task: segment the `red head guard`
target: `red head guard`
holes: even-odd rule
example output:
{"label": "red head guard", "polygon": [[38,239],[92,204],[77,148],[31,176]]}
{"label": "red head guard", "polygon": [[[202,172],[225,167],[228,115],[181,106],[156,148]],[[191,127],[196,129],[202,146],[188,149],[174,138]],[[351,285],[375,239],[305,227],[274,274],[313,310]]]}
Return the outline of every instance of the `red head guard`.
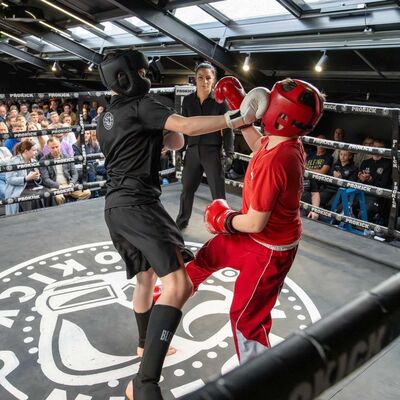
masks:
{"label": "red head guard", "polygon": [[262,119],[264,125],[264,129],[268,134],[273,135],[289,137],[296,135],[302,136],[313,130],[322,115],[323,109],[323,102],[321,94],[318,89],[306,82],[295,79],[276,82],[271,91],[269,105]]}

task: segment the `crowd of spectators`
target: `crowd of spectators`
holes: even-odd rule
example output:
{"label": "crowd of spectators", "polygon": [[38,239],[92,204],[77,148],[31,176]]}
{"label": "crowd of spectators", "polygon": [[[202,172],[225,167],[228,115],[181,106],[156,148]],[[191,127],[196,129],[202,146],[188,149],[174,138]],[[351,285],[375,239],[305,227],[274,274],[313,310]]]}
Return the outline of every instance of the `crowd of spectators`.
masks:
{"label": "crowd of spectators", "polygon": [[[9,104],[0,101],[0,134],[2,134],[58,128],[72,128],[61,133],[28,137],[19,139],[13,137],[5,139],[0,137],[0,165],[8,165],[30,163],[41,160],[51,160],[71,157],[82,154],[82,147],[79,134],[75,134],[72,127],[78,123],[76,106],[67,101],[60,103],[57,99],[30,104],[25,102]],[[82,168],[73,162],[64,164],[46,166],[0,173],[0,199],[13,198],[41,194],[39,199],[6,205],[4,212],[8,215],[24,211],[60,204],[70,199],[79,200],[90,198],[91,194],[90,190],[75,190],[53,196],[45,192],[72,187],[81,181],[90,182],[106,179],[107,175],[104,167],[100,162],[93,160],[88,163],[86,170],[86,177],[82,177]],[[81,111],[84,117],[84,123],[90,124],[96,124],[100,114],[104,111],[104,107],[94,101],[90,103],[83,103]],[[96,137],[96,132],[94,128],[84,134],[86,154],[101,153]],[[97,196],[100,192],[96,191],[92,193]]]}
{"label": "crowd of spectators", "polygon": [[[337,149],[333,151],[320,146],[305,146],[307,156],[306,165],[306,170],[346,180],[388,189],[392,189],[392,161],[379,155],[373,155],[362,153],[352,153],[347,150]],[[334,209],[333,203],[339,189],[336,185],[312,179],[305,179],[305,188],[302,200],[315,206],[338,212],[343,212],[340,202],[335,204],[338,208]],[[361,207],[365,207],[367,214],[368,221],[382,225],[387,226],[390,208],[390,200],[366,193],[365,198],[365,204],[360,204],[359,197],[351,206],[351,216],[361,219]],[[361,144],[365,146],[387,148],[387,145],[384,140],[365,135]],[[335,128],[331,140],[345,142],[345,131],[341,128]],[[319,219],[318,213],[312,212],[304,212],[307,217],[314,219]],[[320,134],[316,138],[326,139],[326,135]]]}

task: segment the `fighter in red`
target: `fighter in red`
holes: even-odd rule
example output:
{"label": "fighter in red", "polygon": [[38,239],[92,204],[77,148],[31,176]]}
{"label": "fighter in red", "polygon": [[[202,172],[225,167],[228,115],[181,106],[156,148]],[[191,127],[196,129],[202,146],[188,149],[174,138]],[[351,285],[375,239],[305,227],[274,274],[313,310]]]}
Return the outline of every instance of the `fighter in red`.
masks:
{"label": "fighter in red", "polygon": [[[224,267],[230,267],[240,271],[235,286],[233,299],[230,311],[230,318],[238,357],[242,363],[271,346],[268,337],[271,327],[271,311],[275,304],[287,274],[295,258],[302,229],[299,209],[303,183],[304,163],[305,159],[303,147],[299,137],[308,133],[316,126],[322,114],[324,97],[315,87],[303,81],[288,79],[276,83],[270,93],[267,89],[259,88],[253,89],[251,98],[254,106],[268,94],[269,104],[262,118],[265,137],[252,125],[242,129],[243,136],[254,154],[249,164],[244,181],[242,207],[240,211],[231,210],[225,200],[219,199],[212,202],[205,211],[205,222],[208,230],[216,236],[210,240],[199,250],[194,261],[188,264],[186,270],[193,282],[195,290],[211,274]],[[221,99],[224,95],[230,104],[236,108],[244,92],[235,80],[225,78],[217,83],[215,91]]]}

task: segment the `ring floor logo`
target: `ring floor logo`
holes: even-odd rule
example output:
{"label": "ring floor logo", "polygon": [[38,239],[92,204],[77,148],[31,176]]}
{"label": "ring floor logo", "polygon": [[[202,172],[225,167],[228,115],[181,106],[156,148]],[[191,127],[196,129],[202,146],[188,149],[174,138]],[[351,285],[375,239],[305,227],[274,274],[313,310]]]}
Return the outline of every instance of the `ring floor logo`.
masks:
{"label": "ring floor logo", "polygon": [[[132,296],[135,286],[135,280],[127,281],[121,258],[110,242],[100,242],[64,249],[29,260],[0,273],[0,400],[7,400],[92,400],[124,400],[124,390],[129,378],[137,372],[141,359],[136,356],[137,332],[132,311]],[[167,400],[172,400],[203,385],[206,379],[234,368],[237,362],[228,315],[237,271],[227,268],[212,275],[200,288],[198,293],[185,305],[183,319],[172,343],[178,353],[167,357],[164,365],[161,386]],[[272,344],[276,344],[296,329],[302,329],[321,318],[318,310],[306,293],[288,277],[272,314],[274,321],[270,337]],[[196,253],[202,244],[187,242],[188,246]]]}

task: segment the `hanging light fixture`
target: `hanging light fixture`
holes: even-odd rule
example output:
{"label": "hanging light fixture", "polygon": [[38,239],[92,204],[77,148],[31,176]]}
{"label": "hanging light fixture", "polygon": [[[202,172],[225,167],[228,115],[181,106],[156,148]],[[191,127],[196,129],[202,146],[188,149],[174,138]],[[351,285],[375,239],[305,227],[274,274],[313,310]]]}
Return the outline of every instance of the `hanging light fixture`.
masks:
{"label": "hanging light fixture", "polygon": [[322,72],[324,64],[325,64],[328,58],[328,55],[326,54],[326,50],[325,50],[317,63],[314,68],[316,72]]}
{"label": "hanging light fixture", "polygon": [[250,60],[251,54],[248,54],[245,59],[243,64],[242,69],[247,72],[248,71],[250,70]]}
{"label": "hanging light fixture", "polygon": [[55,61],[52,66],[51,69],[54,73],[55,72],[58,70],[57,62]]}

